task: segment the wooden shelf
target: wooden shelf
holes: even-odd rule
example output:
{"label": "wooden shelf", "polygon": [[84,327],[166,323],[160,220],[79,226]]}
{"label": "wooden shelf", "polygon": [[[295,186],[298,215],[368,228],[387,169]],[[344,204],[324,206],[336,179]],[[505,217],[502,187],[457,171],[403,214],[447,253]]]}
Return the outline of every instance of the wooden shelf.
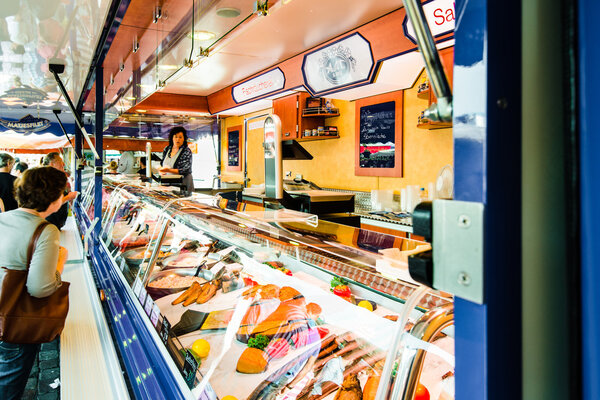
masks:
{"label": "wooden shelf", "polygon": [[417,124],[417,127],[423,129],[427,129],[431,130],[432,129],[437,129],[450,128],[454,125],[450,122],[428,122],[424,123],[421,123]]}
{"label": "wooden shelf", "polygon": [[430,97],[430,92],[431,90],[429,86],[428,88],[421,91],[417,93],[417,97],[420,98],[425,99],[429,99]]}
{"label": "wooden shelf", "polygon": [[335,117],[340,115],[339,112],[337,113],[330,113],[312,114],[303,114],[302,116],[303,118],[318,117],[324,117],[326,118],[331,117]]}
{"label": "wooden shelf", "polygon": [[304,141],[327,140],[325,139],[338,139],[341,137],[339,136],[333,136],[327,135],[329,136],[310,136],[294,139],[299,142]]}

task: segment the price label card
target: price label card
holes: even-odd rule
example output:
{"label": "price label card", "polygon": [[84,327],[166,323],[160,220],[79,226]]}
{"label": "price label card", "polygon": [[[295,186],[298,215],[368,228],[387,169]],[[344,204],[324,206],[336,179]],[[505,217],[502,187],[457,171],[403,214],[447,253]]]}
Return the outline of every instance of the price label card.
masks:
{"label": "price label card", "polygon": [[163,315],[163,317],[159,332],[159,335],[161,339],[166,346],[167,343],[169,338],[169,334],[171,327],[171,326],[168,320]]}
{"label": "price label card", "polygon": [[152,311],[150,317],[152,323],[157,329],[158,327],[158,322],[160,314],[160,310],[158,306],[155,303],[152,308]]}
{"label": "price label card", "polygon": [[120,266],[120,270],[123,271],[125,267],[126,263],[126,262],[125,258],[121,258]]}
{"label": "price label card", "polygon": [[141,278],[137,277],[136,278],[133,285],[133,291],[137,298],[138,297],[139,299],[140,292],[142,288],[142,284],[140,279]]}
{"label": "price label card", "polygon": [[147,294],[146,290],[145,290],[142,285],[140,292],[138,298],[140,302],[140,303],[143,307],[146,301],[147,295]]}
{"label": "price label card", "polygon": [[183,376],[189,388],[191,389],[193,388],[196,375],[196,372],[198,368],[198,363],[193,355],[190,350],[186,350],[185,360],[183,367]]}
{"label": "price label card", "polygon": [[154,303],[151,297],[151,296],[148,295],[146,298],[145,304],[144,308],[147,315],[150,317],[153,309]]}

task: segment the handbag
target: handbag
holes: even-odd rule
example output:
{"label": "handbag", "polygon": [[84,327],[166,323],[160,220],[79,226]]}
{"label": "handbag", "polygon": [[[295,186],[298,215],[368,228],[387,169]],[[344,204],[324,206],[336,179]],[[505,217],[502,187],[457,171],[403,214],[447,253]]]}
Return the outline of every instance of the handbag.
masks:
{"label": "handbag", "polygon": [[0,267],[0,341],[11,343],[23,344],[44,343],[53,341],[63,330],[69,307],[69,300],[68,295],[70,282],[64,282],[52,295],[42,298],[37,298],[30,295],[27,290],[26,283],[31,261],[36,244],[43,230],[49,223],[45,220],[36,229],[29,243],[27,254],[27,270],[15,270],[4,267]]}

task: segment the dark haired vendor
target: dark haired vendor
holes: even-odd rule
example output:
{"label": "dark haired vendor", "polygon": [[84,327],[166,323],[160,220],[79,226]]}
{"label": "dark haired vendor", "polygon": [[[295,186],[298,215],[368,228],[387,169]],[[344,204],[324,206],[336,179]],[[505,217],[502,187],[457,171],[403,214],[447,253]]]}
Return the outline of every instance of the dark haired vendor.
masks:
{"label": "dark haired vendor", "polygon": [[173,127],[169,133],[169,145],[164,149],[163,156],[159,170],[160,174],[177,174],[183,176],[183,183],[186,188],[186,192],[188,195],[192,193],[194,189],[192,173],[192,153],[187,144],[187,132],[185,128],[181,127]]}

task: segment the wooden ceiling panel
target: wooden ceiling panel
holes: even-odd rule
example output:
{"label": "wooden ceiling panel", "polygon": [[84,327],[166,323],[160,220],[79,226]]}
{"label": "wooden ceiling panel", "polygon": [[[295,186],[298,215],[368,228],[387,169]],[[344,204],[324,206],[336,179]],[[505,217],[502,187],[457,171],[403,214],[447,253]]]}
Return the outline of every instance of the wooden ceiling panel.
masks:
{"label": "wooden ceiling panel", "polygon": [[129,110],[129,112],[140,112],[136,110],[142,109],[149,114],[182,115],[204,115],[209,113],[208,108],[208,103],[206,97],[202,96],[196,96],[172,94],[168,93],[156,92],[145,99],[134,107]]}

